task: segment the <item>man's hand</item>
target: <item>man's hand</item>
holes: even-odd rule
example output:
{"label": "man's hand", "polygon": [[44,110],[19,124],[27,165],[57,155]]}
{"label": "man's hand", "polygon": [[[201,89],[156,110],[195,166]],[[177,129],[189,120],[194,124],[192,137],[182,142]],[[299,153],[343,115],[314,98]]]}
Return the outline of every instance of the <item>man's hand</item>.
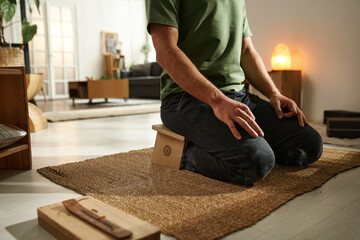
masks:
{"label": "man's hand", "polygon": [[235,126],[235,123],[237,123],[246,131],[253,137],[257,137],[259,136],[264,137],[264,133],[255,121],[255,117],[249,108],[244,104],[225,97],[225,98],[212,105],[213,110],[216,117],[221,121],[228,125],[229,128],[236,139],[240,140],[242,137],[241,135]]}
{"label": "man's hand", "polygon": [[[308,122],[303,112],[302,112],[294,101],[280,94],[275,94],[270,97],[270,102],[271,106],[275,109],[276,114],[279,119],[280,119],[284,118],[282,117],[289,118],[296,116],[298,119],[299,124],[302,128],[303,127],[308,124]],[[290,111],[284,114],[282,110],[284,108],[286,108]]]}

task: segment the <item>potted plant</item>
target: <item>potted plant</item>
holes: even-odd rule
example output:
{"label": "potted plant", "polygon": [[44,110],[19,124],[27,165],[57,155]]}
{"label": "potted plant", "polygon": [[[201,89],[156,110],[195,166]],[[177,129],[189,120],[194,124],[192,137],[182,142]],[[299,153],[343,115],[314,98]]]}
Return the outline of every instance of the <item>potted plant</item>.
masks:
{"label": "potted plant", "polygon": [[[0,0],[0,57],[1,55],[0,62],[0,66],[24,66],[24,61],[23,52],[21,49],[8,47],[10,45],[6,41],[4,34],[4,29],[12,25],[8,23],[14,18],[16,12],[17,2],[16,0]],[[25,17],[22,22],[22,30],[23,44],[25,44],[32,40],[37,32],[37,25],[31,25]],[[40,0],[33,0],[39,13]],[[28,5],[30,13],[32,13],[32,9],[30,5]],[[30,0],[27,1],[30,3]]]}
{"label": "potted plant", "polygon": [[151,47],[149,43],[146,43],[142,46],[141,51],[145,56],[145,63],[149,62],[148,61],[148,56],[151,50]]}

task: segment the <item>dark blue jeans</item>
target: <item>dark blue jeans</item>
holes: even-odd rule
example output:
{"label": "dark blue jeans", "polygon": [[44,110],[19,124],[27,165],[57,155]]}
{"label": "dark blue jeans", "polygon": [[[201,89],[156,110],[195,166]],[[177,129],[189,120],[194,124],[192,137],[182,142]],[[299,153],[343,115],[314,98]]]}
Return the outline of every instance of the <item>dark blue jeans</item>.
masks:
{"label": "dark blue jeans", "polygon": [[227,97],[247,105],[256,117],[256,121],[266,136],[254,138],[237,124],[237,128],[242,136],[242,140],[235,139],[227,125],[216,118],[211,107],[186,93],[173,94],[163,99],[161,107],[161,118],[166,127],[186,137],[188,144],[183,154],[181,169],[193,171],[208,177],[224,181],[235,182],[244,185],[249,185],[264,178],[271,170],[275,163],[293,165],[304,167],[320,158],[323,145],[321,137],[311,126],[300,127],[296,118],[285,119],[279,120],[269,103],[252,94],[247,93],[244,88],[241,92],[229,91],[223,92]]}

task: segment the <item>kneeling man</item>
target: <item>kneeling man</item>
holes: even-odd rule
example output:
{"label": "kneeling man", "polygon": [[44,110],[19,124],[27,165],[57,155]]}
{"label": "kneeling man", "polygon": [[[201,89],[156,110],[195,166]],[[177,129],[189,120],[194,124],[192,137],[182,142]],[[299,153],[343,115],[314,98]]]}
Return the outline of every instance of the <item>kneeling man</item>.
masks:
{"label": "kneeling man", "polygon": [[[245,8],[245,0],[146,0],[148,23],[148,30],[151,35],[157,54],[157,61],[165,70],[161,77],[161,117],[165,126],[187,138],[189,142],[182,159],[182,169],[190,170],[215,179],[249,185],[264,178],[271,170],[275,163],[305,167],[319,159],[322,153],[322,138],[308,123],[303,113],[294,101],[282,95],[274,85],[266,70],[262,60],[253,46]],[[270,103],[254,95],[246,92],[246,87],[242,84],[245,76],[250,84],[270,99]]]}

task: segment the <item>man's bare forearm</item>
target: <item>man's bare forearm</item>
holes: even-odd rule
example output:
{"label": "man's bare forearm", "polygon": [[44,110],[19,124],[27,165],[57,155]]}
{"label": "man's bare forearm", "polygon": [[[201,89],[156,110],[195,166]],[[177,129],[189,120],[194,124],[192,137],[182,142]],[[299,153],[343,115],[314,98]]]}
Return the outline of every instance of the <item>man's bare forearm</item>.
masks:
{"label": "man's bare forearm", "polygon": [[267,97],[269,98],[275,94],[280,94],[269,75],[260,56],[252,45],[248,47],[242,52],[241,59],[241,66],[245,73],[247,79],[250,84]]}

